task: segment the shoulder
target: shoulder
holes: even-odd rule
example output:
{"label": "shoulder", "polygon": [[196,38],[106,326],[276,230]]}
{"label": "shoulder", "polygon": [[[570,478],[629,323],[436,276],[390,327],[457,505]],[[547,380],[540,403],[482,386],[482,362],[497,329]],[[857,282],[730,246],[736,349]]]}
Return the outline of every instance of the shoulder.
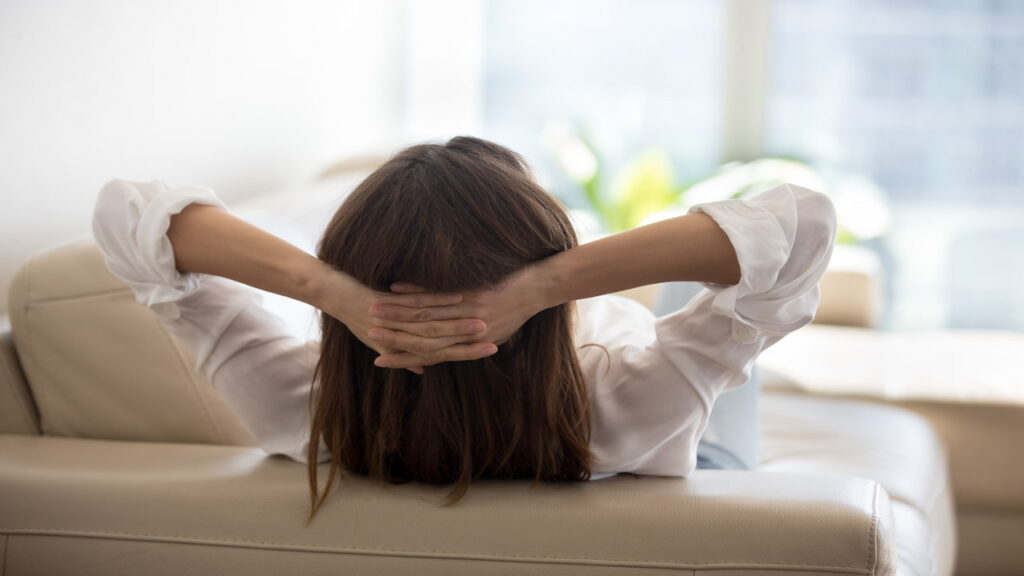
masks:
{"label": "shoulder", "polygon": [[612,294],[576,301],[576,319],[574,335],[577,347],[589,344],[608,346],[626,342],[644,344],[646,339],[654,339],[656,318],[649,309],[632,299]]}
{"label": "shoulder", "polygon": [[615,295],[605,295],[577,301],[574,342],[581,369],[592,393],[599,393],[613,387],[624,378],[643,378],[650,370],[648,352],[657,341],[656,319],[653,313],[641,304],[626,297]]}

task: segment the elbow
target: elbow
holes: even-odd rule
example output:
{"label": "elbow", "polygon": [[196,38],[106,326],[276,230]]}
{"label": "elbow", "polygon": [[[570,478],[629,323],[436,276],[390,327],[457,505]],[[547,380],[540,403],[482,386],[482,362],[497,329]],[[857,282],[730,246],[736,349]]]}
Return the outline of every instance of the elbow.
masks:
{"label": "elbow", "polygon": [[91,226],[94,238],[102,250],[113,241],[111,237],[117,233],[111,228],[124,225],[125,221],[124,207],[130,192],[128,183],[122,180],[112,180],[103,186],[98,195],[94,204]]}
{"label": "elbow", "polygon": [[110,225],[111,221],[123,220],[126,215],[124,209],[136,193],[133,183],[125,180],[115,179],[106,183],[99,192],[94,203],[92,226],[95,235],[101,236],[106,226]]}
{"label": "elbow", "polygon": [[101,189],[96,200],[96,207],[100,208],[107,205],[114,204],[118,204],[131,197],[135,190],[131,182],[119,179],[114,179],[106,183]]}
{"label": "elbow", "polygon": [[794,185],[789,184],[797,209],[799,233],[813,239],[815,244],[825,246],[830,246],[836,238],[837,226],[837,217],[834,202],[824,193]]}

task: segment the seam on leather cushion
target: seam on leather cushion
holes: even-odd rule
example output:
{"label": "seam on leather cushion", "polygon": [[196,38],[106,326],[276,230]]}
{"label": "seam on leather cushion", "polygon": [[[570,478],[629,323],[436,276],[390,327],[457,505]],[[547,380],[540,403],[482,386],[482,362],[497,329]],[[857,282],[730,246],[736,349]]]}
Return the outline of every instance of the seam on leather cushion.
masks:
{"label": "seam on leather cushion", "polygon": [[[33,330],[31,329],[32,323],[29,316],[31,310],[33,277],[31,264],[35,259],[30,259],[22,269],[25,280],[25,299],[21,307],[21,317],[24,323],[17,332],[19,336],[23,335],[28,345],[27,347],[17,347],[23,370],[28,374],[30,364],[35,362],[36,358],[34,336]],[[29,387],[39,412],[39,428],[42,435],[47,435],[47,423],[45,419],[47,400],[47,394],[42,390],[42,386],[34,386],[32,380],[28,380]]]}
{"label": "seam on leather cushion", "polygon": [[115,294],[122,293],[132,293],[129,287],[118,287],[80,294],[39,299],[35,299],[30,296],[27,300],[26,306],[41,304],[71,302],[78,300],[83,300]]}
{"label": "seam on leather cushion", "polygon": [[391,554],[414,557],[432,557],[474,559],[498,559],[510,561],[558,561],[580,563],[597,563],[638,564],[695,569],[706,567],[724,568],[729,567],[785,568],[800,567],[812,570],[845,570],[857,574],[870,574],[865,568],[850,566],[776,562],[766,563],[735,561],[714,561],[689,563],[640,559],[533,555],[520,556],[481,552],[466,553],[441,550],[412,550],[368,547],[350,548],[280,542],[248,540],[231,540],[197,537],[186,537],[156,534],[39,528],[0,528],[0,532],[10,534],[62,535],[117,539],[164,541],[181,543],[214,544],[251,548],[262,547],[272,547],[284,550],[307,551],[326,551],[344,554],[386,555]]}
{"label": "seam on leather cushion", "polygon": [[869,542],[868,542],[870,574],[875,575],[878,569],[878,541],[878,528],[879,518],[878,507],[879,493],[881,489],[880,485],[876,484],[873,495],[871,508],[872,512],[871,526],[869,532]]}
{"label": "seam on leather cushion", "polygon": [[[5,379],[8,383],[8,387],[13,396],[19,396],[19,391],[14,383],[15,381],[25,381],[24,372],[22,368],[22,374],[17,374],[15,368],[6,362],[4,363]],[[23,402],[16,402],[20,414],[29,428],[41,431],[38,421],[38,416],[32,413],[32,409]],[[20,362],[16,348],[11,352],[14,362]],[[29,399],[34,403],[35,399]]]}

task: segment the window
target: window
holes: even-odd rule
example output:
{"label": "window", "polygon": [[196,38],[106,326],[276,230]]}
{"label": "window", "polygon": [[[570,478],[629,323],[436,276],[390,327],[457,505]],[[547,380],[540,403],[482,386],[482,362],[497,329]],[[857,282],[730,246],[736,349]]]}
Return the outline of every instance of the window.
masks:
{"label": "window", "polygon": [[896,223],[887,243],[876,247],[888,255],[891,290],[890,326],[897,328],[979,327],[1024,329],[1024,269],[1020,255],[1024,249],[1024,3],[1008,1],[867,1],[819,2],[804,0],[778,0],[775,7],[772,79],[767,105],[766,152],[803,156],[818,165],[866,174],[880,184],[890,197]]}
{"label": "window", "polygon": [[[576,125],[593,144],[607,173],[615,174],[632,157],[653,146],[666,151],[680,181],[706,177],[721,161],[773,155],[795,156],[819,169],[869,177],[887,193],[895,222],[888,237],[867,244],[880,255],[886,268],[889,297],[885,326],[897,329],[960,327],[1024,329],[1024,181],[1024,2],[1013,0],[657,0],[615,1],[481,0],[480,132],[523,153],[550,189],[565,197],[572,187],[541,142],[546,127],[561,119]],[[579,193],[566,198],[573,207],[583,205]]]}
{"label": "window", "polygon": [[703,176],[719,163],[722,4],[713,0],[667,0],[632,2],[617,0],[572,0],[552,2],[541,0],[490,0],[485,4],[483,96],[483,131],[485,136],[521,152],[556,193],[570,191],[541,142],[545,127],[562,120],[573,124],[590,140],[611,174],[641,151],[654,147],[668,151],[680,178]]}

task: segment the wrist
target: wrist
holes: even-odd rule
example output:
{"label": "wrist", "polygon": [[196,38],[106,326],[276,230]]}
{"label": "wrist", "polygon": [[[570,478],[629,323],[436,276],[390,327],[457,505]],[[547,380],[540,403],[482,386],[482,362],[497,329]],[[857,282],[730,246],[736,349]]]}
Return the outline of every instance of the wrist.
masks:
{"label": "wrist", "polygon": [[337,273],[326,263],[310,255],[308,259],[304,258],[297,266],[293,274],[296,291],[296,299],[322,310],[328,301],[327,295],[334,291],[333,287]]}
{"label": "wrist", "polygon": [[535,287],[535,294],[536,312],[560,305],[572,300],[570,279],[572,275],[568,268],[571,263],[564,257],[565,252],[546,259],[530,267],[528,271],[531,276],[531,285]]}

